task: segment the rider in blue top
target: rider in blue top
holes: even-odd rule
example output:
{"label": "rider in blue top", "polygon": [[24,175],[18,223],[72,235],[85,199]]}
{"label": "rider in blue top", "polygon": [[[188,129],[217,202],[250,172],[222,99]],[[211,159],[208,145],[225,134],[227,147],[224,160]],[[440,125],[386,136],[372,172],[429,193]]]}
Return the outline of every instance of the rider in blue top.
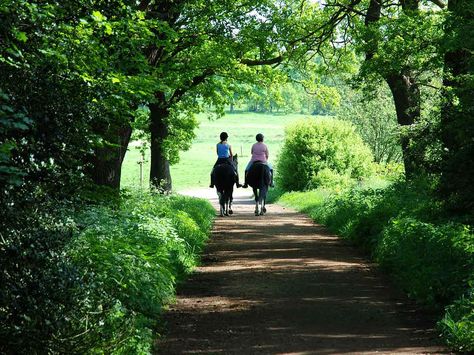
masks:
{"label": "rider in blue top", "polygon": [[214,186],[214,168],[218,165],[225,163],[230,164],[234,169],[236,176],[236,181],[237,187],[241,187],[241,184],[239,182],[238,172],[235,168],[233,161],[233,156],[231,146],[227,142],[228,135],[225,131],[220,134],[220,142],[216,146],[216,150],[218,158],[215,164],[211,173],[211,182],[210,187],[213,188]]}

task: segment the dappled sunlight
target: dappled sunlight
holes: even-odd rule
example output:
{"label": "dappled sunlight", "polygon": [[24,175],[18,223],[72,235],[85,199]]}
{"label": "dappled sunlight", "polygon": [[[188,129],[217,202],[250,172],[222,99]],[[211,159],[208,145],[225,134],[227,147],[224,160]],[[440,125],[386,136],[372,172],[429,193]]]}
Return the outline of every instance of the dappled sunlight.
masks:
{"label": "dappled sunlight", "polygon": [[165,317],[173,325],[166,340],[160,344],[164,353],[214,354],[333,354],[377,352],[382,353],[398,353],[439,352],[439,348],[432,345],[433,331],[420,324],[417,316],[378,274],[377,270],[349,245],[302,215],[275,205],[269,205],[267,215],[256,218],[253,214],[253,204],[242,204],[234,208],[235,216],[216,219],[212,237],[202,258],[203,262],[180,289],[178,300]]}
{"label": "dappled sunlight", "polygon": [[[259,300],[251,300],[243,298],[237,298],[213,296],[200,297],[179,298],[173,308],[179,308],[182,312],[191,311],[195,313],[213,313],[217,311],[220,312],[227,312],[236,311],[236,309],[243,311],[248,310],[262,302]],[[195,309],[197,305],[199,308]]]}

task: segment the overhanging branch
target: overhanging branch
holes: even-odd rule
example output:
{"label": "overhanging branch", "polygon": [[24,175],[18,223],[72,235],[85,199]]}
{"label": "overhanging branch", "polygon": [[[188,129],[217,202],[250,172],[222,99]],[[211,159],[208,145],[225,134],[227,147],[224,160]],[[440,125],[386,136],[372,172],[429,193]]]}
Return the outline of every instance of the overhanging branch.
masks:
{"label": "overhanging branch", "polygon": [[168,106],[170,106],[175,103],[180,101],[183,96],[191,89],[197,86],[202,83],[209,77],[215,74],[215,70],[209,68],[204,70],[201,74],[197,75],[191,79],[188,85],[180,87],[181,88],[176,89],[168,101]]}
{"label": "overhanging branch", "polygon": [[284,56],[280,55],[278,56],[273,58],[265,59],[254,59],[256,60],[248,59],[241,59],[239,63],[249,66],[268,65],[272,65],[281,63],[283,61],[283,57]]}
{"label": "overhanging branch", "polygon": [[446,5],[443,1],[439,0],[429,0],[438,6],[442,9],[443,9],[447,6]]}

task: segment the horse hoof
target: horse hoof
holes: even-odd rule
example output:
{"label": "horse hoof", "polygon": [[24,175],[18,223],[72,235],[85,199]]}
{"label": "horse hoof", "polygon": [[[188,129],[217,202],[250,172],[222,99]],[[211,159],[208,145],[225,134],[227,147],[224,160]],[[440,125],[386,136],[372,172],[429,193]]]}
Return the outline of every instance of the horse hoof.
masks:
{"label": "horse hoof", "polygon": [[263,207],[262,210],[263,213],[266,213],[267,211],[265,207]]}
{"label": "horse hoof", "polygon": [[233,213],[232,209],[231,211],[230,209],[228,213],[230,214],[228,215],[230,215],[234,214]]}

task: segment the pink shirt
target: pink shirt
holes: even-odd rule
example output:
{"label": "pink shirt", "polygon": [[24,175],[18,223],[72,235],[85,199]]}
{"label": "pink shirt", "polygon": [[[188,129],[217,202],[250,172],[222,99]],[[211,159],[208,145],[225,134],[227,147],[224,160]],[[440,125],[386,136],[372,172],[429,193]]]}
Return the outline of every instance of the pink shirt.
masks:
{"label": "pink shirt", "polygon": [[268,158],[269,154],[267,146],[262,142],[258,142],[252,145],[251,152],[252,156],[250,161],[252,162],[257,161],[261,161],[266,162]]}

